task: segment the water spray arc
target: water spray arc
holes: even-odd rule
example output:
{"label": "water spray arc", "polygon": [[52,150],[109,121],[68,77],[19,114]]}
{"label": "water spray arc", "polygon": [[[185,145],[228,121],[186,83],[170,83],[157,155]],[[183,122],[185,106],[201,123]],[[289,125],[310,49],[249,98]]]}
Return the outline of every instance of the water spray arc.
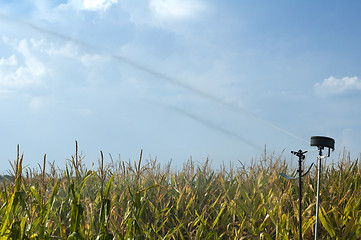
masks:
{"label": "water spray arc", "polygon": [[247,117],[260,123],[265,126],[266,126],[300,141],[308,143],[305,139],[264,119],[243,108],[233,105],[211,94],[186,83],[174,77],[164,74],[145,65],[128,58],[124,56],[118,55],[87,43],[83,41],[61,33],[44,28],[35,24],[5,15],[0,12],[0,19],[17,25],[24,26],[31,29],[35,30],[35,31],[61,40],[67,42],[72,42],[77,45],[86,48],[84,49],[95,51],[107,55],[114,60],[120,63],[126,64],[132,67],[155,77],[163,80],[171,84],[183,89],[187,90],[193,94],[225,107],[234,112]]}

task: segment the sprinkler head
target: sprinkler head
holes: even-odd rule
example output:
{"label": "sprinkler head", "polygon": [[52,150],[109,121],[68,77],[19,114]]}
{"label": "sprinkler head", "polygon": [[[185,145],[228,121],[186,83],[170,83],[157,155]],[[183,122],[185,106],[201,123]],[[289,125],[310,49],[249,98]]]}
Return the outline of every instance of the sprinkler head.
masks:
{"label": "sprinkler head", "polygon": [[324,147],[329,148],[333,150],[334,150],[335,140],[329,137],[317,136],[312,136],[311,139],[310,146],[317,146],[319,148],[323,149]]}
{"label": "sprinkler head", "polygon": [[327,157],[331,156],[330,155],[330,151],[332,148],[332,152],[334,150],[335,140],[329,137],[317,136],[311,136],[311,139],[310,146],[317,146],[320,151],[320,156],[322,152],[322,151],[325,147],[328,148],[328,152]]}

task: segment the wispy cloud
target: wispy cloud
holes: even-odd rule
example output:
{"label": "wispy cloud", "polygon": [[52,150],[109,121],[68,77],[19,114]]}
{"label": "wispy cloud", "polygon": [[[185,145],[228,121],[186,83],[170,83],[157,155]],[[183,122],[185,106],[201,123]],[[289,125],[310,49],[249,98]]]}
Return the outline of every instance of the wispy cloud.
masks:
{"label": "wispy cloud", "polygon": [[[110,58],[120,63],[124,63],[134,68],[150,75],[159,79],[165,80],[167,82],[182,89],[189,91],[193,94],[218,104],[231,110],[239,114],[247,116],[249,118],[257,121],[264,125],[274,129],[294,138],[302,141],[307,142],[306,140],[290,132],[267,121],[261,118],[246,110],[228,103],[221,99],[211,94],[171,76],[162,73],[141,64],[137,62],[116,54],[110,54]],[[43,33],[56,37],[60,39],[68,41],[72,41],[73,43],[88,49],[96,50],[96,48],[86,44],[78,40],[75,40],[65,35],[60,34],[37,26],[32,24],[25,24],[32,28]],[[20,21],[16,21],[20,23]]]}
{"label": "wispy cloud", "polygon": [[357,77],[356,76],[352,77],[348,77],[348,76],[341,78],[336,78],[332,76],[319,83],[315,83],[314,87],[316,94],[323,96],[340,95],[348,92],[357,90],[357,91],[361,90],[361,80]]}
{"label": "wispy cloud", "polygon": [[191,18],[195,16],[201,11],[204,9],[204,5],[201,2],[192,0],[151,0],[150,3],[150,8],[155,16],[159,19],[186,19]]}
{"label": "wispy cloud", "polygon": [[[19,54],[13,54],[9,57],[4,57],[0,59],[0,87],[4,89],[5,88],[13,88],[26,86],[40,83],[42,78],[46,71],[45,65],[32,53],[31,49],[35,47],[38,43],[33,40],[28,41],[24,39],[20,41],[13,41],[3,37],[3,41],[7,44],[12,46]],[[23,61],[19,61],[18,59],[23,59]]]}
{"label": "wispy cloud", "polygon": [[45,52],[50,56],[55,57],[60,56],[73,58],[78,56],[79,55],[79,51],[77,46],[70,41],[68,41],[61,45],[50,44],[52,45],[51,46],[43,50]]}
{"label": "wispy cloud", "polygon": [[110,64],[107,56],[100,54],[92,54],[84,51],[75,43],[68,41],[64,43],[45,39],[18,39],[3,37],[2,42],[11,49],[11,54],[0,56],[0,95],[3,97],[12,97],[19,94],[20,92],[33,99],[28,102],[31,110],[40,109],[48,99],[44,96],[51,96],[55,94],[54,99],[61,98],[61,91],[69,91],[69,86],[76,86],[85,91],[95,85],[103,83],[104,79],[103,72],[109,72],[111,68],[114,64]]}
{"label": "wispy cloud", "polygon": [[106,10],[112,5],[118,2],[116,1],[118,0],[84,0],[83,3],[84,9],[93,10]]}
{"label": "wispy cloud", "polygon": [[207,9],[207,5],[205,1],[199,0],[153,0],[137,2],[129,0],[127,1],[122,1],[121,5],[123,10],[129,13],[130,19],[131,22],[137,25],[144,25],[153,27],[157,29],[163,29],[167,31],[174,32],[180,35],[188,34],[189,29],[186,27],[192,24],[198,19],[202,19]]}
{"label": "wispy cloud", "polygon": [[72,0],[68,2],[68,4],[78,9],[82,10],[101,11],[106,11],[109,7],[118,2],[118,0]]}

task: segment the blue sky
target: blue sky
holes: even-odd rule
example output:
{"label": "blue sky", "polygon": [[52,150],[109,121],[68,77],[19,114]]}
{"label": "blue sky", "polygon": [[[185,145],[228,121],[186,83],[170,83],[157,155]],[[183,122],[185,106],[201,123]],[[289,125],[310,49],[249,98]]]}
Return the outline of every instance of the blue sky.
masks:
{"label": "blue sky", "polygon": [[[174,166],[181,166],[188,158],[202,162],[208,157],[216,167],[223,163],[247,162],[262,155],[266,144],[268,152],[284,153],[287,158],[291,157],[290,150],[311,150],[309,140],[312,135],[330,136],[336,140],[335,160],[343,149],[350,151],[353,159],[359,157],[361,140],[361,67],[361,14],[361,1],[319,1],[214,1],[192,0],[83,0],[53,1],[33,0],[29,1],[1,1],[0,6],[0,120],[1,172],[9,168],[8,160],[16,158],[16,147],[19,143],[25,164],[35,168],[46,153],[48,160],[62,168],[74,152],[76,139],[85,156],[85,162],[89,167],[98,160],[100,150],[116,159],[136,161],[142,148],[145,159],[156,158],[161,164],[172,160]],[[307,161],[314,161],[315,153],[310,153]]]}

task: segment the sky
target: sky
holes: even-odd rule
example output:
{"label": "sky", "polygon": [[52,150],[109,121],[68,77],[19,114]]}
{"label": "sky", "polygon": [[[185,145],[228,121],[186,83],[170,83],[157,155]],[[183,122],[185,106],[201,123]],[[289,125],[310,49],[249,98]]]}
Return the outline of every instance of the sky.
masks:
{"label": "sky", "polygon": [[83,161],[89,168],[96,164],[102,150],[106,160],[136,161],[143,149],[143,160],[156,160],[163,165],[171,161],[174,168],[181,168],[188,159],[203,163],[207,158],[216,166],[258,161],[265,151],[292,159],[291,151],[313,151],[306,155],[308,163],[314,162],[318,150],[309,146],[311,136],[326,136],[334,138],[336,148],[331,157],[336,161],[343,151],[350,151],[352,160],[358,158],[361,151],[361,27],[361,1],[288,1],[142,0],[34,0],[0,1],[0,126],[0,172],[6,172],[15,158],[18,143],[26,166],[36,169],[46,153],[47,160],[62,168],[75,151],[75,140],[85,157]]}

